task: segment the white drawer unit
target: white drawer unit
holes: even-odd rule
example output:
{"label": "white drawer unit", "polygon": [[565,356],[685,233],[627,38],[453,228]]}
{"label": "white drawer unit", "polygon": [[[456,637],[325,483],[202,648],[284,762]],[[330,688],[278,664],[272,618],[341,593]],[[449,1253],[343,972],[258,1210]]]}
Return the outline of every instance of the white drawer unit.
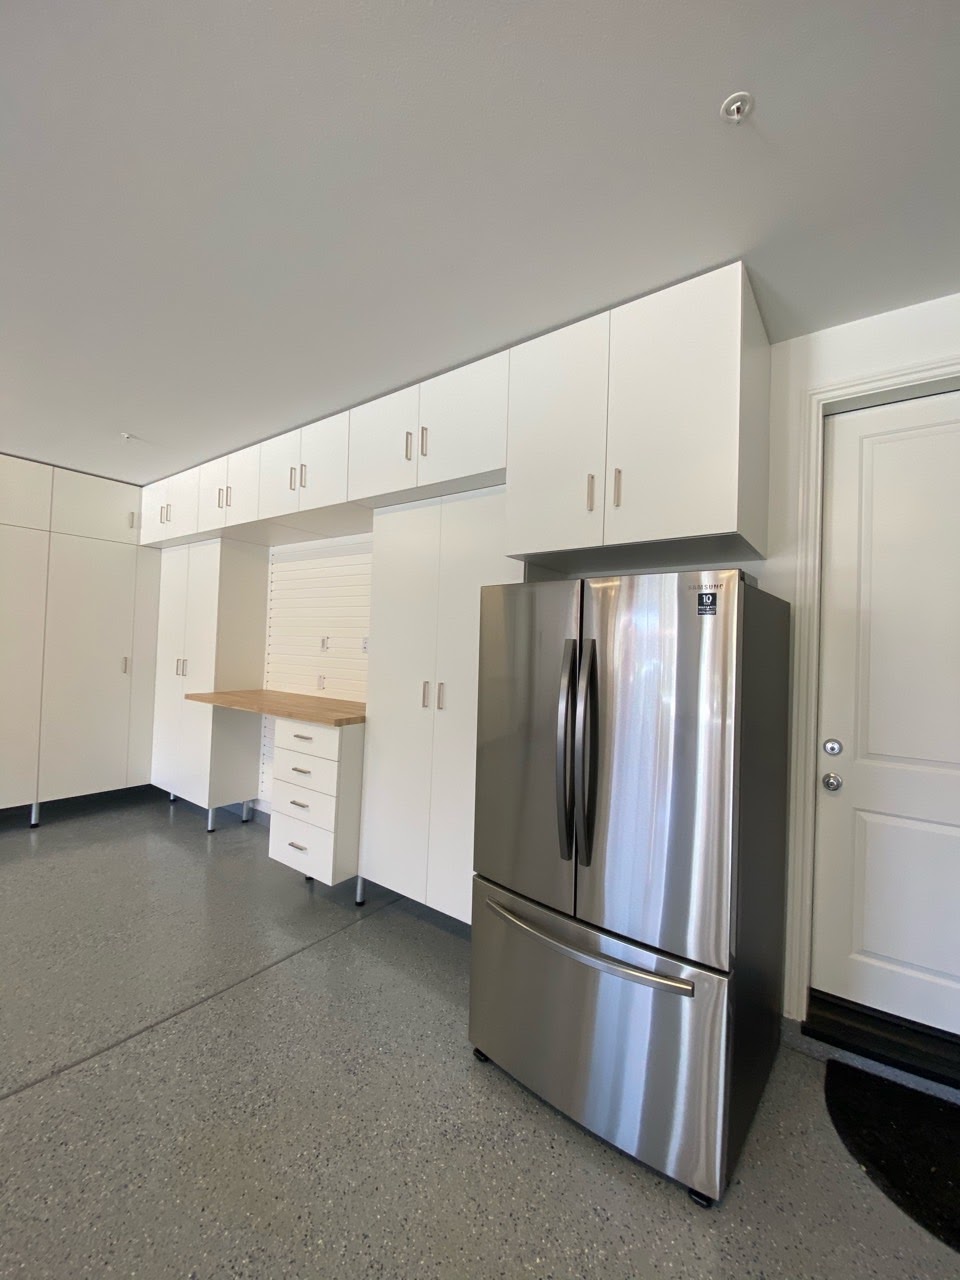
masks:
{"label": "white drawer unit", "polygon": [[334,885],[357,875],[364,724],[335,727],[278,718],[276,722],[269,855],[274,859],[323,884]]}

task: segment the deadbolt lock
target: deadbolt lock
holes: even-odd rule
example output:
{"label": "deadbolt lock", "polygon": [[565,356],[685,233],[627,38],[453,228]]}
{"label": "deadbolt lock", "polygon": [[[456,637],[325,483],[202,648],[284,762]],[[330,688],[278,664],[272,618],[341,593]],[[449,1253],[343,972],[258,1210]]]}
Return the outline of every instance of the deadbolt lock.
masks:
{"label": "deadbolt lock", "polygon": [[827,755],[836,756],[841,755],[843,748],[842,744],[838,739],[829,738],[823,742],[823,749]]}

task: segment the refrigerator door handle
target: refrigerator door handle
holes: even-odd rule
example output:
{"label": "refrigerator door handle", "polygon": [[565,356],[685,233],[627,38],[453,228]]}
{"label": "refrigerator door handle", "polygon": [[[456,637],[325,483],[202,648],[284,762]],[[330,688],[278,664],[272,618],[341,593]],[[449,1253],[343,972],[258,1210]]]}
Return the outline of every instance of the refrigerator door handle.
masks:
{"label": "refrigerator door handle", "polygon": [[690,998],[695,995],[695,985],[692,981],[664,976],[609,957],[601,956],[563,941],[541,930],[489,897],[485,901],[487,907],[497,916],[548,946],[576,961],[587,965],[601,972],[656,989]]}
{"label": "refrigerator door handle", "polygon": [[576,651],[576,641],[568,638],[564,643],[558,699],[556,733],[556,797],[558,830],[561,849],[561,859],[570,861],[573,857],[574,814],[570,758],[571,705],[575,691]]}
{"label": "refrigerator door handle", "polygon": [[596,641],[592,638],[584,641],[577,692],[575,719],[574,760],[574,809],[578,860],[581,865],[587,866],[591,864],[597,767],[596,692]]}

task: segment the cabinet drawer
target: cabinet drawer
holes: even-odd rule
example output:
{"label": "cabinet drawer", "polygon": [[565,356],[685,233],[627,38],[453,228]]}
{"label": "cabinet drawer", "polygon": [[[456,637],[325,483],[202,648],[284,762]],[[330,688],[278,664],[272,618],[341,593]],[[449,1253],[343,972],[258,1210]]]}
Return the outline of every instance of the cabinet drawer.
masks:
{"label": "cabinet drawer", "polygon": [[273,771],[274,780],[288,783],[332,796],[336,796],[338,766],[336,762],[280,748],[275,749]]}
{"label": "cabinet drawer", "polygon": [[273,785],[271,803],[272,814],[282,813],[332,832],[335,828],[336,800],[334,796],[306,789],[275,778]]}
{"label": "cabinet drawer", "polygon": [[275,728],[275,747],[336,761],[339,756],[340,730],[330,726],[300,722],[277,718]]}
{"label": "cabinet drawer", "polygon": [[333,884],[333,858],[334,838],[333,833],[275,811],[271,816],[269,852],[271,858],[326,884]]}

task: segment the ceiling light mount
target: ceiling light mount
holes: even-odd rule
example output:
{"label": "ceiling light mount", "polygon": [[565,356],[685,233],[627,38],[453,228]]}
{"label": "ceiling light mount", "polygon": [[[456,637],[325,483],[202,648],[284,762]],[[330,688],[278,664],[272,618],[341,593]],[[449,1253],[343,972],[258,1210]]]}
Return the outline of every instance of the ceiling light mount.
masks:
{"label": "ceiling light mount", "polygon": [[754,107],[754,97],[747,91],[737,91],[726,98],[722,104],[720,111],[721,117],[730,123],[739,124],[751,113]]}

